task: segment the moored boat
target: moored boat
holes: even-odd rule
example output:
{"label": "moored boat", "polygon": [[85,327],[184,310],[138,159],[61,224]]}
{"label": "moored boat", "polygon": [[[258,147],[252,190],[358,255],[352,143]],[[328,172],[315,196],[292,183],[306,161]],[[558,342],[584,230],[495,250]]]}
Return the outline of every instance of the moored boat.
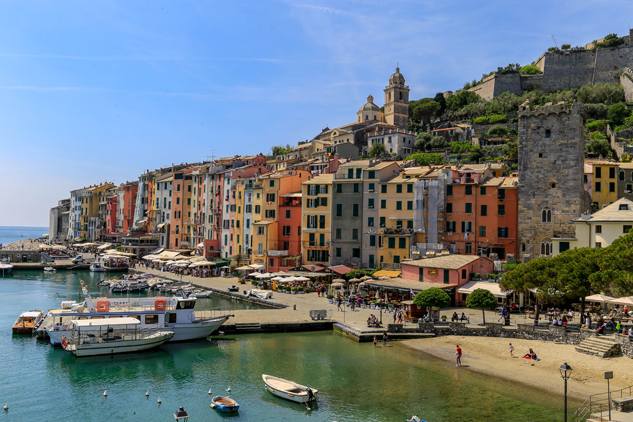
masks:
{"label": "moored boat", "polygon": [[69,338],[63,337],[62,342],[63,348],[78,357],[107,355],[136,352],[150,349],[161,345],[173,337],[173,331],[160,330],[159,328],[140,328],[140,320],[128,317],[121,318],[94,320],[74,320],[71,325],[71,334]]}
{"label": "moored boat", "polygon": [[56,272],[56,269],[52,267],[48,266],[44,268],[44,271],[47,272]]}
{"label": "moored boat", "polygon": [[12,328],[13,334],[32,334],[37,329],[44,319],[46,315],[43,311],[35,309],[21,313],[18,318],[14,324]]}
{"label": "moored boat", "polygon": [[234,400],[229,397],[221,396],[213,396],[211,407],[227,413],[230,412],[234,412],[239,410],[239,404]]}
{"label": "moored boat", "polygon": [[295,382],[269,375],[263,374],[262,376],[266,389],[276,396],[299,403],[308,403],[312,401],[317,400],[318,390],[302,385],[295,383]]}
{"label": "moored boat", "polygon": [[0,260],[0,274],[8,274],[12,272],[13,267],[9,262],[8,260]]}
{"label": "moored boat", "polygon": [[90,266],[90,271],[93,272],[106,272],[106,269],[102,266],[100,262],[94,261]]}

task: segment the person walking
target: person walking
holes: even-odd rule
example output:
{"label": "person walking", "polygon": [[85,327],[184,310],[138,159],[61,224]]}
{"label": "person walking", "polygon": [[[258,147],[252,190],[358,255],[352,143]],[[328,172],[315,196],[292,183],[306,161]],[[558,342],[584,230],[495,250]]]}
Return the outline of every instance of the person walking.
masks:
{"label": "person walking", "polygon": [[510,354],[512,358],[514,357],[513,354],[514,348],[511,342],[509,345],[510,353]]}
{"label": "person walking", "polygon": [[457,367],[461,367],[462,366],[461,361],[462,354],[462,350],[459,345],[456,345],[456,365]]}
{"label": "person walking", "polygon": [[398,310],[394,309],[393,314],[393,322],[395,325],[397,318],[397,311]]}

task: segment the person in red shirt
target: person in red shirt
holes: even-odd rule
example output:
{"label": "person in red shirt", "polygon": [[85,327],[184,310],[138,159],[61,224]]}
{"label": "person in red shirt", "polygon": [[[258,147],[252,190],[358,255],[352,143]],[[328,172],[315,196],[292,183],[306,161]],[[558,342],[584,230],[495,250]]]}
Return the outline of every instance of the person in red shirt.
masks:
{"label": "person in red shirt", "polygon": [[458,344],[456,347],[456,365],[457,367],[461,367],[461,364],[462,350]]}

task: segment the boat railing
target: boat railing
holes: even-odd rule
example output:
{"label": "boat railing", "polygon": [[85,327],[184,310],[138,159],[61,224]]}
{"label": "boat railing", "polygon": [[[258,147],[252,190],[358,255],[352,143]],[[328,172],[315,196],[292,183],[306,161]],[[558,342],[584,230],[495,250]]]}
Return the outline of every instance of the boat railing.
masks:
{"label": "boat railing", "polygon": [[221,317],[226,316],[232,316],[228,310],[224,309],[216,308],[217,309],[212,309],[196,311],[194,313],[194,317],[193,321],[199,321]]}
{"label": "boat railing", "polygon": [[81,344],[91,342],[116,341],[119,340],[138,340],[147,338],[154,335],[158,332],[165,329],[157,325],[153,325],[140,328],[136,326],[127,326],[124,328],[112,328],[111,326],[107,326],[93,327],[89,330],[83,330],[74,331],[68,340],[69,344]]}

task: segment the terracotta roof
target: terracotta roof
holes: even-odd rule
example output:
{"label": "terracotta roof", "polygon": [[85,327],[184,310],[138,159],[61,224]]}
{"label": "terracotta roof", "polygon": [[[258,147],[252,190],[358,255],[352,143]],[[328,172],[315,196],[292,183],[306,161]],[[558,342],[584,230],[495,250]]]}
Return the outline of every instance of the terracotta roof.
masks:
{"label": "terracotta roof", "polygon": [[458,269],[479,259],[487,259],[474,255],[446,255],[426,258],[422,259],[406,261],[402,262],[402,265],[409,265],[417,267],[422,267],[446,269]]}
{"label": "terracotta roof", "polygon": [[356,269],[356,268],[350,266],[342,265],[338,265],[336,266],[330,266],[329,268],[331,271],[341,275],[347,274],[349,272]]}

